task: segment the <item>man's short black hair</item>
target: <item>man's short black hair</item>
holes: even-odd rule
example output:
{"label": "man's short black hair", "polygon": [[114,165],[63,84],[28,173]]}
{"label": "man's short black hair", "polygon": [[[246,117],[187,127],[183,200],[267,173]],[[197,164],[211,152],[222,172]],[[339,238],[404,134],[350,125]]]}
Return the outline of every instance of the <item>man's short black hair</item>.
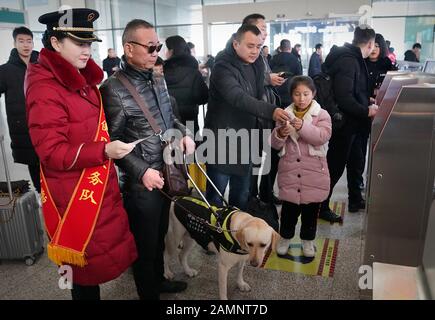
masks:
{"label": "man's short black hair", "polygon": [[18,35],[28,35],[32,37],[33,40],[33,33],[27,28],[23,26],[22,27],[18,27],[13,30],[13,38],[15,42]]}
{"label": "man's short black hair", "polygon": [[421,49],[422,47],[420,43],[415,43],[412,48],[412,49],[416,49],[415,48]]}
{"label": "man's short black hair", "polygon": [[243,38],[245,33],[250,32],[257,36],[261,34],[261,31],[254,25],[247,25],[245,24],[241,26],[237,31],[234,38],[236,41],[240,43]]}
{"label": "man's short black hair", "polygon": [[263,19],[261,20],[265,20],[265,16],[257,13],[253,13],[255,14],[251,14],[245,17],[242,22],[242,25],[254,25],[256,24],[258,20]]}
{"label": "man's short black hair", "polygon": [[290,40],[286,39],[282,39],[284,40],[281,40],[280,45],[280,50],[282,51],[291,49],[291,44]]}
{"label": "man's short black hair", "polygon": [[141,28],[148,29],[153,29],[154,27],[152,24],[144,20],[138,19],[134,19],[127,24],[123,32],[122,39],[122,44],[124,45],[130,41],[133,41],[133,34],[136,30]]}
{"label": "man's short black hair", "polygon": [[320,43],[319,43],[315,45],[315,49],[317,50],[322,48],[324,46]]}
{"label": "man's short black hair", "polygon": [[353,41],[352,44],[356,46],[360,45],[364,45],[375,39],[376,34],[374,30],[368,26],[367,25],[363,25],[355,28]]}

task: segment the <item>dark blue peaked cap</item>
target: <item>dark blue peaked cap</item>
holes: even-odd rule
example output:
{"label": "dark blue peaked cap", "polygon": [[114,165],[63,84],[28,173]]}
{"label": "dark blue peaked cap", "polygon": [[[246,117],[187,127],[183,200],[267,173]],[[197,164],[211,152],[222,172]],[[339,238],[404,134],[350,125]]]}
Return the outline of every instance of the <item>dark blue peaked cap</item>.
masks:
{"label": "dark blue peaked cap", "polygon": [[96,10],[84,8],[73,8],[71,9],[61,10],[45,14],[39,17],[38,21],[42,24],[46,25],[48,31],[64,32],[67,36],[76,41],[89,43],[90,42],[102,42],[94,33],[93,22],[99,18],[99,14]]}

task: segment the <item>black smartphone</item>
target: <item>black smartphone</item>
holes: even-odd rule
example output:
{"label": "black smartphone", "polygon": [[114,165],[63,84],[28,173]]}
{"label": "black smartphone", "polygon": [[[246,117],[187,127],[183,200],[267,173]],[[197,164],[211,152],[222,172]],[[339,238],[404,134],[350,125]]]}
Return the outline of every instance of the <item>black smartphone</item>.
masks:
{"label": "black smartphone", "polygon": [[286,79],[290,77],[291,75],[291,73],[287,72],[281,72],[277,74],[279,75],[278,76],[284,79]]}

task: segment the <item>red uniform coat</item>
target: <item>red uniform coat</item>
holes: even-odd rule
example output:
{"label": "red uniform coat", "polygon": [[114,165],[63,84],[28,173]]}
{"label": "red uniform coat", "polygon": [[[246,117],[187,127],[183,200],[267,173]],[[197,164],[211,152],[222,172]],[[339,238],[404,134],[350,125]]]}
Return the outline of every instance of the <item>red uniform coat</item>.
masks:
{"label": "red uniform coat", "polygon": [[[100,110],[100,101],[96,85],[103,79],[103,71],[90,59],[86,67],[79,72],[56,52],[44,49],[40,53],[38,64],[29,66],[26,77],[25,85],[27,118],[31,139],[43,167],[49,189],[60,214],[63,215],[84,168],[98,166],[108,162],[104,154],[105,142],[93,142],[97,130]],[[80,285],[96,285],[115,279],[125,271],[138,257],[133,236],[130,232],[128,220],[121,198],[116,171],[112,164],[100,213],[92,236],[86,250],[87,265],[83,268],[73,266],[73,282]],[[84,143],[80,152],[79,147]]]}

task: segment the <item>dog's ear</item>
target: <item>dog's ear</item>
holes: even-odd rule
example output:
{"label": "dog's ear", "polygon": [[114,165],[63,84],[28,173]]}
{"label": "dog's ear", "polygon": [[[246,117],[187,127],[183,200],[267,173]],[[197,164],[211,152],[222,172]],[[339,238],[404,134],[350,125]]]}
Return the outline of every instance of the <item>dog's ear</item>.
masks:
{"label": "dog's ear", "polygon": [[238,242],[241,248],[242,247],[244,250],[246,247],[245,240],[244,229],[241,229],[237,231],[235,237]]}
{"label": "dog's ear", "polygon": [[280,238],[280,236],[274,229],[272,232],[272,239],[271,246],[272,250],[276,252],[278,243]]}

